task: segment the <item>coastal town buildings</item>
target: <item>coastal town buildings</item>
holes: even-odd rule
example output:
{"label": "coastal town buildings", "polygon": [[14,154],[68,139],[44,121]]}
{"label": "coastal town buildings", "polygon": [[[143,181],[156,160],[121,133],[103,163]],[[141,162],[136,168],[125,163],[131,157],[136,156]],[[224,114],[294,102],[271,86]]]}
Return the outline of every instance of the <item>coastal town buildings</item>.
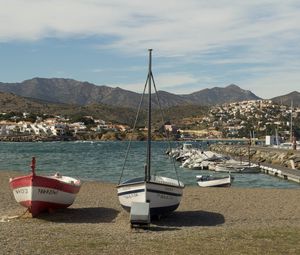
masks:
{"label": "coastal town buildings", "polygon": [[267,135],[273,135],[277,132],[281,139],[285,140],[289,138],[291,134],[291,114],[294,121],[294,130],[299,129],[300,119],[300,107],[292,107],[277,104],[269,100],[251,100],[249,101],[244,101],[224,104],[211,107],[207,115],[206,115],[201,118],[190,118],[184,123],[187,125],[193,125],[193,129],[189,128],[180,131],[184,134],[192,134],[193,137],[208,138],[212,137],[219,138],[221,137],[226,138],[249,138],[249,136],[254,137],[264,137]]}
{"label": "coastal town buildings", "polygon": [[[300,107],[291,107],[274,103],[270,100],[252,100],[212,106],[206,115],[200,116],[187,117],[182,119],[179,123],[174,123],[168,122],[162,127],[177,138],[189,139],[198,138],[235,138],[264,137],[268,135],[278,135],[282,141],[289,139],[291,132],[298,132],[300,125]],[[89,134],[94,133],[96,134],[108,132],[125,132],[131,129],[128,125],[116,124],[99,119],[94,119],[93,116],[84,116],[79,121],[71,122],[69,119],[62,116],[48,117],[48,118],[36,116],[33,121],[29,121],[31,114],[26,112],[17,116],[11,116],[7,119],[3,118],[6,113],[0,113],[1,118],[0,123],[0,137],[6,136],[23,135],[33,135],[43,137],[59,137],[66,136],[75,137],[76,135]],[[291,126],[291,119],[293,122],[293,129]],[[146,131],[142,129],[139,131]]]}
{"label": "coastal town buildings", "polygon": [[0,121],[0,136],[4,137],[15,136],[28,136],[51,137],[74,136],[79,133],[83,133],[89,131],[97,132],[112,131],[124,131],[128,129],[128,126],[124,125],[115,125],[111,123],[107,123],[102,120],[95,120],[96,125],[88,130],[88,127],[82,122],[77,122],[71,123],[67,120],[60,117],[50,118],[43,120],[38,120],[34,123],[27,121],[18,121],[14,118],[10,120],[4,120]]}

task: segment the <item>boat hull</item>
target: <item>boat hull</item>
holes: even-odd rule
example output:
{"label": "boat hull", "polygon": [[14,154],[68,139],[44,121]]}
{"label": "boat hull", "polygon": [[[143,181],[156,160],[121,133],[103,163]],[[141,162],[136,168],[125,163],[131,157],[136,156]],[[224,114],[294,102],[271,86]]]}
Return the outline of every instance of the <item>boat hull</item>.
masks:
{"label": "boat hull", "polygon": [[218,172],[235,173],[260,173],[261,171],[259,167],[258,166],[250,165],[235,165],[231,164],[231,165],[222,164],[218,164],[217,166],[216,164],[215,171]]}
{"label": "boat hull", "polygon": [[242,173],[260,173],[261,171],[260,167],[259,166],[255,166],[251,165],[252,166],[248,166],[244,168],[241,172]]}
{"label": "boat hull", "polygon": [[217,166],[216,164],[215,170],[216,172],[233,173],[240,173],[243,169],[244,167],[237,166],[227,165],[218,164]]}
{"label": "boat hull", "polygon": [[163,181],[159,182],[156,180],[145,182],[147,181],[143,181],[136,183],[131,183],[128,181],[125,183],[121,184],[117,187],[118,191],[118,197],[121,205],[126,211],[130,211],[132,202],[148,202],[150,205],[150,216],[156,216],[168,214],[177,209],[180,203],[182,197],[184,185],[181,183],[177,186],[172,178],[167,180],[172,180],[173,185],[167,183]]}
{"label": "boat hull", "polygon": [[198,185],[198,186],[203,187],[230,187],[231,185],[232,180],[231,176],[228,176],[228,177],[212,179],[205,180],[201,180],[201,179],[197,181]]}
{"label": "boat hull", "polygon": [[65,208],[73,204],[77,193],[79,192],[81,184],[78,180],[68,177],[64,177],[60,176],[59,178],[52,177],[40,176],[30,174],[30,175],[18,177],[10,180],[10,185],[13,191],[14,196],[16,201],[29,210],[33,217],[44,211],[51,211],[55,210],[59,208]]}

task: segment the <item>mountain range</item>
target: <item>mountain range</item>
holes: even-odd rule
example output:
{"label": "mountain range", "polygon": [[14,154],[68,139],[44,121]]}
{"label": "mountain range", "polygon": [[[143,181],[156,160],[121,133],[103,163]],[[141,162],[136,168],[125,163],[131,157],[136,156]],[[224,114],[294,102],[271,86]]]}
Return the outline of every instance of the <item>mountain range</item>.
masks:
{"label": "mountain range", "polygon": [[[134,121],[136,113],[136,106],[140,103],[141,94],[129,91],[119,88],[113,88],[106,86],[99,86],[86,82],[80,82],[75,80],[55,78],[51,79],[35,78],[19,83],[0,83],[0,112],[28,112],[38,114],[44,114],[68,116],[72,119],[82,116],[89,115],[112,122],[132,125]],[[163,91],[159,91],[160,103],[165,109],[165,120],[169,120],[175,123],[185,118],[196,116],[202,116],[206,114],[209,106],[217,104],[247,100],[252,100],[261,99],[249,91],[244,90],[233,84],[223,88],[218,88],[206,89],[186,95],[179,95],[173,94]],[[294,106],[300,106],[300,93],[296,91],[270,100],[283,104],[290,105],[292,100]],[[156,121],[161,121],[161,112],[154,109],[154,114],[153,119]],[[140,122],[146,117],[146,111],[142,109]],[[154,99],[157,107],[156,97],[154,95]],[[145,100],[144,105],[148,104]]]}
{"label": "mountain range", "polygon": [[[119,87],[114,88],[106,86],[100,86],[87,82],[82,82],[71,79],[53,78],[49,79],[45,78],[34,78],[20,83],[0,83],[0,91],[12,93],[22,97],[38,99],[48,102],[78,105],[103,104],[111,106],[134,108],[138,106],[141,98],[141,94],[119,88]],[[236,85],[232,84],[224,88],[217,87],[209,89],[204,89],[190,94],[182,95],[178,95],[159,90],[159,95],[161,106],[164,108],[180,105],[206,105],[206,106],[246,100],[254,100],[261,99],[250,91],[242,89]],[[158,105],[155,96],[153,98],[154,107]],[[148,100],[145,97],[144,104],[145,106]]]}
{"label": "mountain range", "polygon": [[[84,107],[97,106],[96,108],[107,109],[103,112],[112,112],[116,106],[120,112],[121,107],[131,109],[137,107],[141,99],[141,94],[119,88],[119,87],[114,88],[106,86],[100,86],[87,82],[82,82],[71,79],[55,78],[34,78],[20,83],[4,83],[0,82],[0,106],[2,111],[18,111],[21,109],[25,109],[30,112],[58,112],[64,109],[68,112],[72,109],[79,111]],[[236,85],[232,84],[224,88],[216,87],[209,89],[204,89],[190,94],[182,95],[173,94],[163,91],[158,91],[161,105],[164,109],[176,106],[185,107],[183,113],[192,106],[209,106],[213,105],[246,100],[254,100],[261,99],[250,91],[242,89]],[[300,93],[295,91],[286,95],[275,97],[270,100],[286,105],[290,105],[292,100],[294,106],[300,106]],[[155,96],[153,97],[154,105],[157,109],[158,104]],[[147,101],[147,96],[142,104],[146,107]],[[119,114],[113,117],[113,119],[118,118]]]}
{"label": "mountain range", "polygon": [[[102,119],[109,122],[125,124],[133,126],[136,116],[136,109],[130,108],[111,106],[99,104],[91,104],[83,106],[70,104],[52,103],[37,99],[21,97],[8,92],[0,92],[0,113],[4,112],[9,113],[17,113],[24,112],[33,113],[42,116],[43,114],[50,115],[59,115],[66,116],[72,120],[75,120],[83,116],[92,116],[97,119]],[[192,116],[203,116],[208,112],[208,107],[202,106],[201,107],[193,105],[184,105],[182,106],[176,106],[168,108],[164,110],[164,116],[166,121],[171,121],[176,123],[184,118],[188,118]],[[162,117],[161,113],[158,109],[154,109],[152,118],[153,118],[154,123],[161,123]],[[138,125],[144,125],[147,114],[146,110],[141,109]]]}
{"label": "mountain range", "polygon": [[289,107],[292,103],[295,106],[300,106],[300,93],[296,91],[294,91],[290,93],[285,95],[272,98],[272,101],[276,102],[280,104],[289,105]]}

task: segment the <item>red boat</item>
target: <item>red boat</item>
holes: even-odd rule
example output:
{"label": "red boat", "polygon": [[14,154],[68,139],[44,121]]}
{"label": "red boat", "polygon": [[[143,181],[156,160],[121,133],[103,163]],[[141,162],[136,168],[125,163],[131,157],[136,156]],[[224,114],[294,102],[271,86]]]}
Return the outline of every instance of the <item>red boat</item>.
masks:
{"label": "red boat", "polygon": [[32,172],[28,175],[12,178],[10,180],[10,185],[13,190],[14,197],[18,203],[27,208],[34,218],[36,216],[41,212],[46,211],[53,211],[59,208],[64,208],[68,207],[73,204],[77,193],[79,192],[81,185],[80,180],[67,176],[63,176],[58,173],[52,176],[40,176],[35,174],[35,159],[33,156],[31,166]]}

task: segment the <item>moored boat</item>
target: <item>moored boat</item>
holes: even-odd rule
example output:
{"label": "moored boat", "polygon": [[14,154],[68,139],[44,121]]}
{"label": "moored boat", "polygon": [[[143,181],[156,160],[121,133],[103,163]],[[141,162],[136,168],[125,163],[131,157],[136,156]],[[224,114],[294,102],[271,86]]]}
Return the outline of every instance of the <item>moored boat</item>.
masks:
{"label": "moored boat", "polygon": [[259,166],[258,165],[246,162],[239,162],[241,163],[233,162],[233,161],[229,163],[222,163],[216,164],[215,169],[213,169],[217,172],[236,173],[260,173],[261,171]]}
{"label": "moored boat", "polygon": [[77,193],[79,192],[81,185],[80,180],[67,176],[63,176],[58,173],[52,176],[44,176],[36,175],[35,170],[35,159],[33,156],[31,166],[32,172],[28,175],[11,178],[9,181],[16,201],[29,210],[33,217],[44,211],[51,211],[55,210],[59,208],[64,208],[68,207],[73,204]]}
{"label": "moored boat", "polygon": [[223,163],[221,163],[216,165],[214,170],[217,172],[235,173],[237,173],[241,172],[244,168],[244,166],[231,164]]}
{"label": "moored boat", "polygon": [[210,175],[196,175],[198,186],[203,187],[230,187],[233,180],[232,176],[230,175],[223,177],[218,177]]}

